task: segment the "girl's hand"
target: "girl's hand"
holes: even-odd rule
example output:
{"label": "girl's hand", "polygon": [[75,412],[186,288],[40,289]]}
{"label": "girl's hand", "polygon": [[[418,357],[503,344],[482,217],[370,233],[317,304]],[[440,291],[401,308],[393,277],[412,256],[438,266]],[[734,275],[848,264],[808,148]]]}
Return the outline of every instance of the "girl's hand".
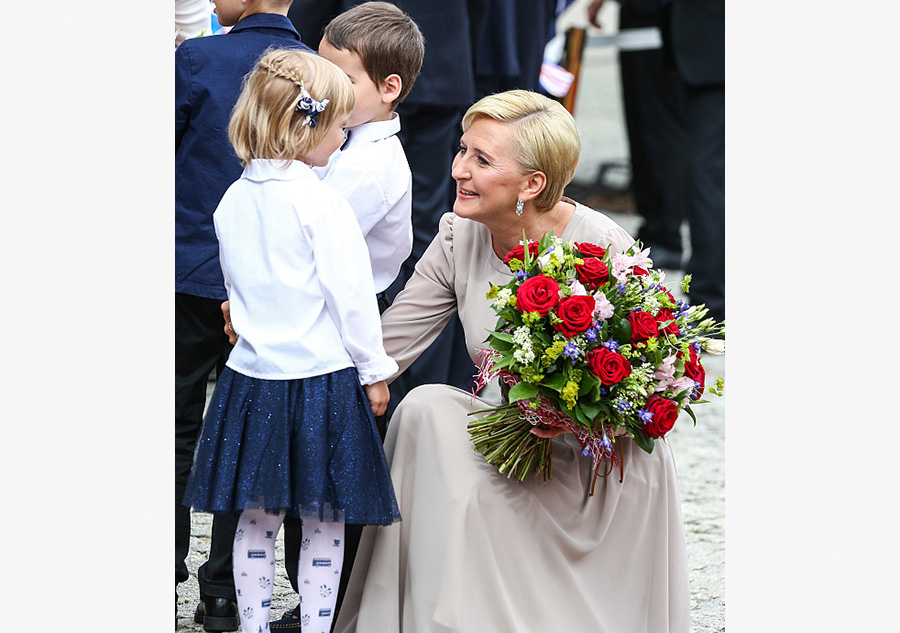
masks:
{"label": "girl's hand", "polygon": [[373,384],[363,386],[365,392],[369,400],[374,415],[377,416],[383,415],[386,411],[388,403],[390,399],[390,393],[386,381],[381,381]]}
{"label": "girl's hand", "polygon": [[225,322],[224,332],[228,337],[230,345],[235,345],[238,339],[238,336],[232,326],[230,316],[230,308],[229,303],[227,300],[221,304],[221,308]]}

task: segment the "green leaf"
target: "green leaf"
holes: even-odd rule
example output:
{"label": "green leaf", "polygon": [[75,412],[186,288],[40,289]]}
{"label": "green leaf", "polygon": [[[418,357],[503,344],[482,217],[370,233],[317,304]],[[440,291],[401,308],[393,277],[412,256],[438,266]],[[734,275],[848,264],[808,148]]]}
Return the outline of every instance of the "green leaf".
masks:
{"label": "green leaf", "polygon": [[510,403],[515,402],[521,399],[527,399],[536,396],[539,392],[538,386],[533,384],[522,381],[512,387],[509,392],[509,399]]}
{"label": "green leaf", "polygon": [[[583,371],[582,378],[579,388],[579,397],[585,397],[588,393],[601,385],[600,380],[593,373],[589,371]],[[592,400],[596,400],[596,398],[589,398]]]}
{"label": "green leaf", "polygon": [[512,343],[508,343],[504,341],[498,340],[494,340],[490,342],[491,347],[502,354],[507,355],[513,350],[514,346]]}
{"label": "green leaf", "polygon": [[487,330],[489,334],[496,339],[510,343],[514,342],[512,336],[510,333],[493,330]]}
{"label": "green leaf", "polygon": [[592,421],[596,419],[600,412],[602,408],[600,405],[592,402],[579,402],[579,406],[581,410],[588,419]]}
{"label": "green leaf", "polygon": [[637,445],[641,448],[648,453],[652,453],[654,445],[654,440],[646,435],[641,431],[636,431],[634,434],[634,440]]}
{"label": "green leaf", "polygon": [[689,415],[693,421],[695,427],[697,424],[697,420],[690,406],[686,406],[684,409]]}
{"label": "green leaf", "polygon": [[632,328],[626,319],[620,318],[612,325],[612,334],[615,339],[621,343],[623,343],[631,340],[632,332]]}
{"label": "green leaf", "polygon": [[566,383],[566,377],[559,373],[555,373],[541,382],[543,386],[553,389],[558,392],[562,390]]}

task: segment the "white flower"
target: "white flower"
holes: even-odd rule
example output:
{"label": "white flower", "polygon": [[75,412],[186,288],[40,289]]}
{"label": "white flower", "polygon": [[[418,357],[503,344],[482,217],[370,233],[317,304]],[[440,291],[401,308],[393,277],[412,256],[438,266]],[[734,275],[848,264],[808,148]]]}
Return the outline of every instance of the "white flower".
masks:
{"label": "white flower", "polygon": [[514,332],[512,337],[515,344],[519,347],[531,346],[531,331],[529,327],[525,326],[519,326]]}
{"label": "white flower", "polygon": [[589,294],[587,290],[578,280],[573,278],[568,283],[569,286],[572,292],[572,296],[585,296]]}
{"label": "white flower", "polygon": [[525,326],[520,326],[514,332],[512,337],[516,348],[513,353],[514,360],[522,364],[529,364],[534,360],[535,356],[532,343],[530,327]]}
{"label": "white flower", "polygon": [[508,302],[512,295],[511,289],[507,288],[501,288],[498,292],[497,296],[492,304],[495,310],[499,311],[505,308],[508,304]]}
{"label": "white flower", "polygon": [[598,292],[593,295],[595,300],[595,308],[593,314],[598,321],[602,321],[612,317],[614,314],[614,307],[603,292]]}
{"label": "white flower", "polygon": [[671,386],[672,390],[676,393],[689,389],[693,388],[695,384],[694,380],[687,376],[683,376],[676,380],[672,381]]}
{"label": "white flower", "polygon": [[725,341],[720,339],[712,339],[706,338],[701,340],[701,348],[708,353],[715,355],[721,355],[725,353]]}
{"label": "white flower", "polygon": [[626,283],[628,271],[635,267],[648,268],[652,266],[652,261],[648,256],[650,248],[648,248],[637,252],[633,255],[627,255],[623,253],[619,253],[613,256],[613,269],[612,274],[620,284]]}
{"label": "white flower", "polygon": [[514,359],[521,364],[530,364],[534,360],[535,356],[533,351],[529,350],[516,349],[513,353]]}

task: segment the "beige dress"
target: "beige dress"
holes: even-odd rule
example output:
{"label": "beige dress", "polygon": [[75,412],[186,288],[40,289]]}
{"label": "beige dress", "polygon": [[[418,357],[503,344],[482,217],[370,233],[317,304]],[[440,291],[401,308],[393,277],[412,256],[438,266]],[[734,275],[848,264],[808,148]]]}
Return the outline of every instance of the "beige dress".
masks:
{"label": "beige dress", "polygon": [[[366,527],[336,627],[337,633],[689,633],[690,604],[685,540],[673,457],[669,446],[660,442],[649,456],[629,440],[623,441],[624,479],[620,484],[618,473],[597,480],[594,496],[590,497],[591,466],[569,434],[554,439],[552,483],[519,482],[505,478],[475,451],[467,433],[468,413],[496,404],[446,385],[423,385],[410,392],[396,410],[389,425],[385,447],[403,520],[388,527]],[[431,342],[458,308],[471,356],[484,344],[486,328],[494,328],[497,319],[485,297],[490,282],[504,285],[512,275],[493,251],[488,230],[480,223],[445,214],[438,234],[417,266],[415,274],[383,317],[385,347],[403,371]],[[605,216],[579,204],[561,237],[624,249],[633,243],[631,236]]]}

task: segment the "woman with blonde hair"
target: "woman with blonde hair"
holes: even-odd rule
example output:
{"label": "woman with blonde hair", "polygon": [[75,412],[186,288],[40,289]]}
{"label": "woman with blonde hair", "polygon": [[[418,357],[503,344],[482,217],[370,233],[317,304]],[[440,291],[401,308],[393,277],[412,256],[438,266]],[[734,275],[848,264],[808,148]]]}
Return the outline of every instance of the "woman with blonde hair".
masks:
{"label": "woman with blonde hair", "polygon": [[[650,455],[622,437],[624,476],[598,479],[593,496],[588,493],[592,461],[582,457],[580,444],[569,434],[553,437],[553,477],[550,483],[509,479],[476,452],[466,430],[470,413],[498,404],[447,385],[425,385],[412,390],[399,405],[390,422],[385,446],[404,521],[392,526],[366,527],[336,629],[337,633],[501,633],[526,632],[688,633],[690,608],[686,550],[674,460],[669,446],[661,442]],[[440,231],[416,266],[415,273],[382,318],[385,349],[403,371],[438,335],[453,313],[458,311],[473,361],[497,318],[485,296],[490,284],[504,285],[512,276],[502,259],[526,236],[533,241],[550,232],[567,240],[584,241],[623,251],[634,243],[631,237],[609,218],[562,195],[577,166],[580,143],[574,121],[561,105],[531,91],[511,91],[482,98],[466,112],[459,151],[451,170],[458,187],[453,212],[442,216]]]}

